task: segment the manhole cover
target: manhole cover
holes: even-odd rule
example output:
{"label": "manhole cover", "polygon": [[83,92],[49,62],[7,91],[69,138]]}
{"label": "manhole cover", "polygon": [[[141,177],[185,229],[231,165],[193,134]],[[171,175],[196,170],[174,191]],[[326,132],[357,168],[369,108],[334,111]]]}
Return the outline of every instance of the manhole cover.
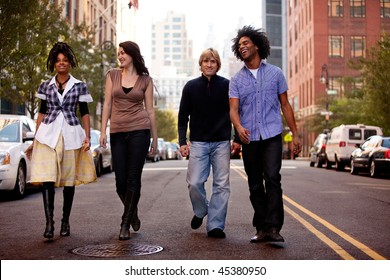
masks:
{"label": "manhole cover", "polygon": [[88,256],[95,257],[112,257],[131,256],[144,255],[157,253],[163,250],[161,246],[142,244],[102,244],[98,245],[89,245],[82,247],[76,248],[71,250],[71,253],[78,255]]}

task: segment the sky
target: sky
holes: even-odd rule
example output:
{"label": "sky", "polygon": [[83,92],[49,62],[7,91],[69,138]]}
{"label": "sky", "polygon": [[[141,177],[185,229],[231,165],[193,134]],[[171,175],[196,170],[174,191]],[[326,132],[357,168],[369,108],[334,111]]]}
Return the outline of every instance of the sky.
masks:
{"label": "sky", "polygon": [[[239,1],[219,0],[139,0],[139,8],[135,13],[133,9],[130,12],[135,14],[136,24],[135,39],[140,46],[146,61],[150,54],[151,24],[166,19],[168,11],[173,11],[179,13],[184,13],[186,16],[186,24],[188,37],[193,40],[194,48],[193,57],[198,58],[201,52],[207,47],[212,47],[217,48],[220,52],[226,39],[231,40],[235,35],[230,32],[235,32],[242,17],[242,24],[250,24],[258,28],[262,27],[261,24],[261,0],[243,0]],[[215,36],[215,46],[206,46],[205,41],[207,37],[210,24],[212,24]]]}

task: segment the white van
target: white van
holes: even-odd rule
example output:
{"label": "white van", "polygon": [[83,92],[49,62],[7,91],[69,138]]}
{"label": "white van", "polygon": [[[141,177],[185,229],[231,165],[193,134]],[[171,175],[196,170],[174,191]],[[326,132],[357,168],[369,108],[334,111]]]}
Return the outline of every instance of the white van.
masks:
{"label": "white van", "polygon": [[350,166],[350,157],[352,152],[356,149],[356,145],[361,145],[369,136],[376,135],[383,135],[381,128],[376,126],[372,126],[361,124],[357,124],[355,125],[341,125],[332,129],[328,139],[325,152],[325,156],[326,168],[329,169],[335,164],[338,171],[344,170],[344,166]]}

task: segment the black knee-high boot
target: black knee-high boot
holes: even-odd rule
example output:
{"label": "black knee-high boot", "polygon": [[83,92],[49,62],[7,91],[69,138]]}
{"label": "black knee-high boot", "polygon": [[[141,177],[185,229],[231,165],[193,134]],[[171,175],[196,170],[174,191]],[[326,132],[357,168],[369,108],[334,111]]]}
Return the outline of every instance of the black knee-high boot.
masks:
{"label": "black knee-high boot", "polygon": [[70,228],[69,219],[72,207],[73,200],[75,191],[75,187],[74,186],[68,187],[68,186],[63,188],[63,215],[60,234],[62,236],[69,236],[70,234]]}
{"label": "black knee-high boot", "polygon": [[131,191],[127,191],[124,202],[124,212],[122,216],[122,220],[120,233],[119,236],[119,240],[126,240],[130,239],[130,225],[137,207],[140,196],[136,193]]}
{"label": "black knee-high boot", "polygon": [[43,182],[43,187],[42,191],[43,197],[44,209],[46,220],[46,226],[44,234],[44,237],[49,239],[53,238],[54,234],[54,218],[53,220],[54,212],[54,196],[55,198],[54,182],[45,182],[44,184]]}
{"label": "black knee-high boot", "polygon": [[[132,221],[130,223],[134,231],[138,231],[140,229],[141,223],[141,222],[138,216],[138,209],[136,206]],[[118,192],[118,195],[120,199],[124,206],[125,200],[125,195],[123,194],[119,194]]]}

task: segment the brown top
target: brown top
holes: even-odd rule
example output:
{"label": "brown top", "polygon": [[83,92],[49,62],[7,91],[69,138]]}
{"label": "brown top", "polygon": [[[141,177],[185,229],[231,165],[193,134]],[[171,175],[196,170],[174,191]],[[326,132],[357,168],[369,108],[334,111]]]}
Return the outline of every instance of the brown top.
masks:
{"label": "brown top", "polygon": [[112,104],[110,120],[110,133],[124,132],[147,129],[151,129],[151,123],[147,112],[144,105],[145,92],[149,83],[152,80],[150,76],[144,75],[140,75],[131,91],[127,94],[123,91],[122,84],[122,69],[110,69],[106,75],[110,75],[112,82]]}

